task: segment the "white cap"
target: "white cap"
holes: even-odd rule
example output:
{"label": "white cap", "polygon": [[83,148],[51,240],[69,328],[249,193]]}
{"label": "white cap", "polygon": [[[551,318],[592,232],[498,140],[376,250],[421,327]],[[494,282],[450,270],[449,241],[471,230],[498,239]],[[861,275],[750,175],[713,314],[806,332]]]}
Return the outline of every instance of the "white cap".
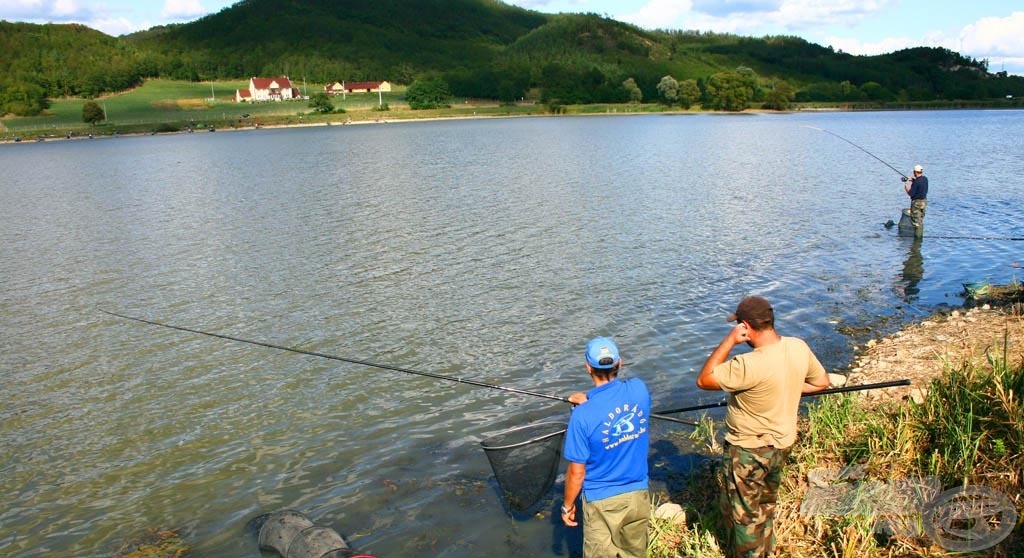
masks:
{"label": "white cap", "polygon": [[923,166],[919,165],[915,165],[913,169],[915,173],[916,172],[923,172]]}

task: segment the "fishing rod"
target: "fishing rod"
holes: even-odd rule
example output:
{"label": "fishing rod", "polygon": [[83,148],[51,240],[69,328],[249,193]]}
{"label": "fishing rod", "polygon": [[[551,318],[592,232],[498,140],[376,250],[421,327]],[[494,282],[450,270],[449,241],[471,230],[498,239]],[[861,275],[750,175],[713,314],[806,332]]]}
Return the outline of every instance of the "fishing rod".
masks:
{"label": "fishing rod", "polygon": [[[568,398],[510,387],[486,383],[474,380],[420,371],[384,364],[375,363],[359,359],[347,358],[314,351],[310,351],[271,343],[182,327],[99,309],[102,312],[112,316],[156,326],[253,345],[359,365],[403,373],[428,377],[436,379],[476,386],[571,403]],[[652,417],[657,419],[694,426],[696,422],[652,413]]]}
{"label": "fishing rod", "polygon": [[885,161],[881,159],[855,143],[839,135],[824,129],[807,125],[803,125],[802,127],[818,130],[834,136],[846,142],[886,165],[888,167],[893,170],[898,174],[906,181],[911,179],[905,175],[900,171]]}
{"label": "fishing rod", "polygon": [[[897,380],[852,386],[847,386],[827,389],[812,393],[802,395],[801,397],[810,397],[840,393],[866,390],[884,388],[910,385],[911,381],[908,379]],[[719,401],[719,402],[675,409],[658,411],[659,414],[672,414],[692,411],[727,406],[729,401]]]}

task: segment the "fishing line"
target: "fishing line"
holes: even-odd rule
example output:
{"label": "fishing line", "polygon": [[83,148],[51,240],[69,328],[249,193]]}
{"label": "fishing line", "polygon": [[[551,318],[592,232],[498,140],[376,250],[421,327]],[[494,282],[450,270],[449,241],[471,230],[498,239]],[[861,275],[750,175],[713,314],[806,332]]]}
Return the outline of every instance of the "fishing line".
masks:
{"label": "fishing line", "polygon": [[[510,387],[486,383],[474,380],[420,371],[356,359],[337,356],[319,352],[311,351],[260,341],[193,329],[125,315],[105,310],[98,310],[109,315],[152,325],[242,343],[327,359],[397,372],[428,377],[436,379],[465,384],[565,402],[572,403],[568,398]],[[653,414],[652,418],[673,422],[694,426],[697,422]]]}
{"label": "fishing line", "polygon": [[925,235],[921,238],[938,239],[963,240],[1003,241],[1024,241],[1024,237],[986,237],[964,236],[939,236]]}
{"label": "fishing line", "polygon": [[[910,379],[902,379],[898,380],[852,386],[847,386],[827,389],[812,393],[802,395],[801,398],[840,393],[866,390],[911,385]],[[718,402],[670,410],[657,411],[661,414],[671,414],[713,408],[727,406],[729,401],[720,401]]]}
{"label": "fishing line", "polygon": [[870,156],[881,162],[905,179],[908,180],[910,179],[900,171],[891,165],[855,143],[839,135],[824,129],[807,125],[803,125],[802,127],[818,130],[829,134],[842,140],[859,149]]}

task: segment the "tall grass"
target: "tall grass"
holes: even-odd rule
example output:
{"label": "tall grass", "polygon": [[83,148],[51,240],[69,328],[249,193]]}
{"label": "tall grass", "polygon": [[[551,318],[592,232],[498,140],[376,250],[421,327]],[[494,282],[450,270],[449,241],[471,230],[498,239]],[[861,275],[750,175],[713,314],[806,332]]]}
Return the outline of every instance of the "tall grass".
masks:
{"label": "tall grass", "polygon": [[[909,401],[874,407],[867,406],[859,395],[828,396],[810,407],[802,424],[802,435],[787,466],[776,517],[777,555],[790,557],[879,558],[953,556],[927,536],[921,513],[887,514],[891,509],[913,510],[893,501],[891,486],[918,487],[922,505],[940,490],[970,485],[983,486],[1005,494],[1016,508],[1020,520],[1010,535],[997,545],[968,555],[974,557],[1011,558],[1024,556],[1024,409],[1024,361],[1013,365],[1005,349],[991,351],[983,362],[947,363],[943,375],[932,381],[921,405]],[[713,492],[720,486],[714,468],[695,471],[686,489],[672,497],[690,508],[686,525],[668,527],[654,518],[650,558],[720,556],[706,541],[721,540],[722,532],[711,518],[719,517]],[[843,492],[842,514],[807,513],[808,473],[832,470],[836,486],[857,486],[857,490]],[[842,484],[845,474],[853,474],[856,485]],[[715,436],[703,425],[701,439]],[[912,479],[929,479],[935,486]],[[814,495],[828,494],[819,490]]]}

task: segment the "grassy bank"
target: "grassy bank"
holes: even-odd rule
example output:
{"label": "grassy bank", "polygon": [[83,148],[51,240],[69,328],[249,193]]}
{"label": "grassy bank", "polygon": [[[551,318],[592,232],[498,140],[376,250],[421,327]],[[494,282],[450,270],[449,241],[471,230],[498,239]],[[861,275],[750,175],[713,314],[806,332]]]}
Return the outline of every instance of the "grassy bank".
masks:
{"label": "grassy bank", "polygon": [[[56,99],[44,116],[4,118],[1,123],[0,140],[12,140],[15,136],[28,140],[44,137],[63,137],[70,133],[79,136],[89,134],[104,135],[182,130],[187,126],[198,128],[254,127],[258,123],[262,125],[279,125],[339,121],[350,118],[354,121],[374,119],[385,113],[375,110],[382,101],[400,114],[409,109],[404,102],[404,88],[382,94],[353,94],[331,99],[336,108],[346,112],[323,115],[313,111],[306,100],[252,103],[235,103],[235,90],[249,86],[247,81],[193,82],[153,79],[134,89],[94,100],[105,110],[106,120],[94,127],[82,121],[82,108],[86,100],[78,98]],[[323,84],[299,84],[299,90],[312,94],[323,90]]]}
{"label": "grassy bank", "polygon": [[[810,406],[800,439],[788,464],[778,506],[776,524],[779,555],[797,557],[928,557],[953,555],[950,546],[971,550],[969,557],[1024,557],[1024,531],[1020,523],[994,546],[982,549],[969,538],[980,533],[1005,533],[1008,514],[992,513],[1000,505],[1007,505],[1019,516],[1024,513],[1024,402],[1024,363],[1010,363],[1020,357],[998,348],[990,352],[987,361],[948,365],[942,376],[933,380],[922,403],[902,402],[870,407],[860,395],[829,396]],[[670,495],[687,510],[687,521],[681,524],[655,518],[650,558],[670,558],[686,556],[720,557],[717,466],[693,472],[683,493]],[[982,500],[988,511],[943,517],[941,505],[930,511],[927,503],[949,501],[949,490],[979,486],[1006,496],[1005,500]],[[707,422],[695,434],[714,447],[714,426]],[[963,535],[974,528],[975,535]]]}
{"label": "grassy bank", "polygon": [[[268,126],[440,118],[533,115],[546,114],[608,114],[701,112],[698,107],[686,110],[655,103],[633,104],[547,105],[532,101],[504,106],[495,101],[455,98],[449,108],[411,111],[404,99],[404,86],[383,94],[363,93],[331,98],[337,113],[321,114],[313,111],[306,100],[252,103],[235,103],[235,91],[248,86],[248,81],[194,82],[153,79],[134,89],[96,99],[105,112],[107,120],[95,126],[82,122],[82,108],[87,99],[77,98],[55,99],[44,115],[32,117],[8,117],[0,120],[0,141],[29,140],[75,136],[174,132],[189,128],[251,128],[260,125]],[[1022,108],[1024,98],[978,102],[885,103],[810,103],[794,105],[792,110],[904,110],[978,108]],[[323,90],[323,83],[296,84],[304,95],[311,95]],[[385,111],[379,110],[382,103],[389,108]]]}

